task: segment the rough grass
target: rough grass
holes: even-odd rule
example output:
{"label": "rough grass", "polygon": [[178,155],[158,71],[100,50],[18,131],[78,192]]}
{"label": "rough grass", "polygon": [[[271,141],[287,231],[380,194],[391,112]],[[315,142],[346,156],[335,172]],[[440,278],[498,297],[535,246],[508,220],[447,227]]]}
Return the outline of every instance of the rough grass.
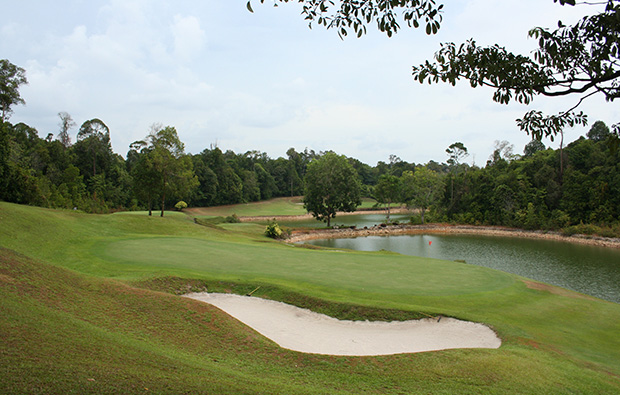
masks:
{"label": "rough grass", "polygon": [[[359,253],[301,249],[272,242],[252,232],[237,232],[236,228],[202,227],[181,216],[159,218],[120,214],[96,216],[0,203],[0,278],[0,393],[421,393],[620,393],[620,339],[620,306],[567,291],[555,292],[552,286],[529,287],[519,277],[452,262],[429,261],[385,253]],[[201,291],[205,288],[245,294],[260,286],[254,295],[290,302],[341,317],[390,319],[425,314],[443,314],[490,324],[504,340],[499,350],[460,350],[378,357],[334,357],[302,354],[284,350],[213,307],[174,294],[186,290]]]}

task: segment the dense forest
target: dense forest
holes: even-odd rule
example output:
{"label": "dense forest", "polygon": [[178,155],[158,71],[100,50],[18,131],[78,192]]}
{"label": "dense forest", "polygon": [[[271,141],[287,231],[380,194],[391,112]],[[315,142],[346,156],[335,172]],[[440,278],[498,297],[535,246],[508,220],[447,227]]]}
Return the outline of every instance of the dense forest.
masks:
{"label": "dense forest", "polygon": [[[307,164],[327,154],[306,149],[300,153],[291,147],[285,157],[271,158],[265,153],[256,151],[237,153],[210,147],[197,154],[186,154],[174,128],[155,125],[145,139],[132,144],[125,157],[113,152],[108,127],[99,119],[88,120],[80,126],[76,141],[72,143],[67,129],[75,125],[68,114],[60,112],[61,128],[56,139],[51,133],[41,139],[36,129],[22,123],[3,122],[0,134],[0,199],[11,202],[55,208],[77,209],[97,214],[119,210],[171,209],[181,199],[191,206],[209,206],[258,201],[277,197],[303,195]],[[422,217],[413,220],[426,220],[475,224],[503,225],[531,229],[562,229],[573,225],[588,224],[617,228],[620,217],[620,153],[610,142],[611,132],[601,121],[594,123],[587,135],[558,150],[546,149],[542,142],[533,139],[525,148],[522,155],[514,154],[512,146],[506,142],[496,142],[496,148],[483,168],[466,164],[467,148],[460,142],[447,147],[445,163],[412,164],[393,156],[373,167],[352,158],[346,158],[358,175],[362,197],[372,197],[384,205],[404,204],[421,209]]]}

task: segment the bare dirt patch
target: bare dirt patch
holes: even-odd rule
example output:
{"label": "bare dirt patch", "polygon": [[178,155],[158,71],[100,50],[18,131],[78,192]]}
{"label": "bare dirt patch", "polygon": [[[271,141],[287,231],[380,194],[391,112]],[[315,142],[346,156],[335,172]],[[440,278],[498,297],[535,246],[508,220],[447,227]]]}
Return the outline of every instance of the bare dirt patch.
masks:
{"label": "bare dirt patch", "polygon": [[528,288],[545,292],[548,292],[552,294],[582,299],[599,300],[595,298],[590,296],[565,289],[551,285],[534,281],[528,280],[522,280]]}

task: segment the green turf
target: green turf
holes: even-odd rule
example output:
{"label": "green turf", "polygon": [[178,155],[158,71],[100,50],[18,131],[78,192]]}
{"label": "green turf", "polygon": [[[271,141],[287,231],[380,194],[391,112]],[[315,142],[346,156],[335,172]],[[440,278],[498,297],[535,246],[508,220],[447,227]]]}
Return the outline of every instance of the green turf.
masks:
{"label": "green turf", "polygon": [[184,211],[193,216],[228,216],[235,214],[238,216],[267,216],[276,214],[279,215],[302,215],[306,213],[300,196],[290,198],[280,198],[264,201],[246,204],[239,204],[223,206],[200,208],[191,208]]}
{"label": "green turf", "polygon": [[[287,198],[278,198],[265,201],[243,204],[201,208],[192,208],[184,210],[188,215],[196,217],[207,216],[220,216],[225,217],[235,214],[238,216],[279,216],[302,215],[307,214],[302,202],[302,197],[289,197]],[[357,209],[373,208],[376,203],[375,199],[362,199],[362,203]]]}
{"label": "green turf", "polygon": [[151,237],[145,238],[116,240],[98,243],[92,250],[93,255],[108,262],[106,276],[116,276],[129,271],[134,267],[141,271],[164,273],[177,276],[190,272],[206,277],[215,276],[219,277],[240,278],[246,281],[258,276],[287,282],[306,283],[310,285],[355,292],[364,292],[406,295],[445,295],[468,294],[491,291],[510,286],[515,282],[510,275],[477,266],[473,267],[464,264],[384,253],[369,253],[333,251],[318,251],[266,243],[244,243],[181,237]]}
{"label": "green turf", "polygon": [[[163,218],[129,214],[93,215],[0,203],[0,355],[0,393],[493,393],[620,393],[620,306],[553,287],[530,289],[520,277],[460,263],[429,260],[395,254],[306,249],[276,243],[262,236],[259,224],[230,224],[208,227],[195,224],[189,217],[174,214]],[[504,341],[499,350],[461,350],[379,357],[333,357],[301,354],[282,349],[216,309],[172,294],[179,291],[204,288],[245,293],[260,286],[254,295],[284,300],[339,316],[366,317],[398,317],[419,312],[454,316],[491,325]]]}

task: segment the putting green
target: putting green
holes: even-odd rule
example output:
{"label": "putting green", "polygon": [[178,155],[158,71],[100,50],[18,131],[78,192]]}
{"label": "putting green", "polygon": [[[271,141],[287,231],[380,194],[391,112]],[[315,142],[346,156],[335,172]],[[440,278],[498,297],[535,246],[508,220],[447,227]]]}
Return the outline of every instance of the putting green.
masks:
{"label": "putting green", "polygon": [[515,283],[515,276],[486,268],[454,262],[407,256],[384,252],[374,253],[325,250],[319,251],[269,243],[240,243],[183,237],[149,237],[100,242],[93,250],[94,254],[107,262],[122,265],[122,272],[131,269],[167,275],[189,276],[257,281],[295,283],[357,291],[386,294],[441,296],[470,294],[493,291],[509,287]]}

